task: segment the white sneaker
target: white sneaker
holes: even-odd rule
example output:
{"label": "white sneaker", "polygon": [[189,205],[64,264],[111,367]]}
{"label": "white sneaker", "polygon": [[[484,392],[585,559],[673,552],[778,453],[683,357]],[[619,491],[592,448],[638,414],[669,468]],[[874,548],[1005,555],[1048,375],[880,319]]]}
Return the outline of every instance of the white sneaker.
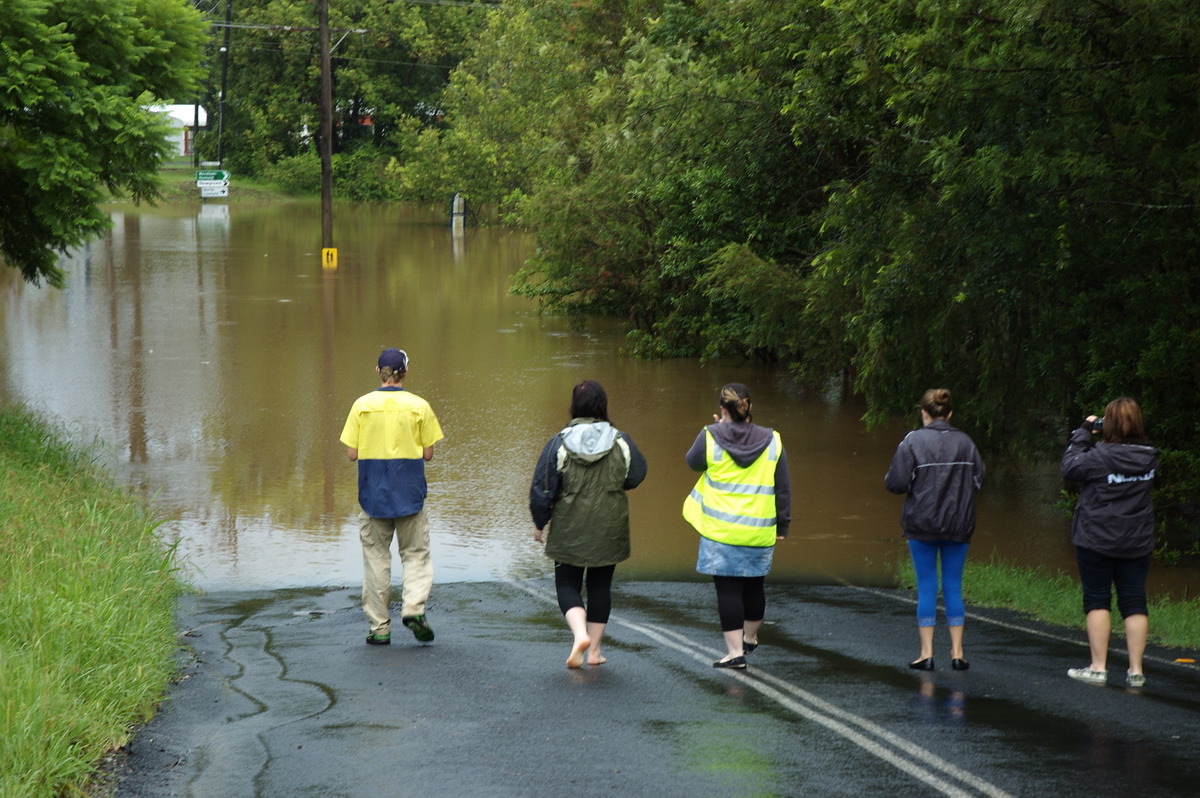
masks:
{"label": "white sneaker", "polygon": [[1128,686],[1137,688],[1145,686],[1146,680],[1145,675],[1140,673],[1136,674],[1127,672],[1126,682]]}
{"label": "white sneaker", "polygon": [[1069,677],[1086,683],[1102,685],[1107,683],[1107,671],[1100,671],[1089,668],[1071,668],[1067,673]]}

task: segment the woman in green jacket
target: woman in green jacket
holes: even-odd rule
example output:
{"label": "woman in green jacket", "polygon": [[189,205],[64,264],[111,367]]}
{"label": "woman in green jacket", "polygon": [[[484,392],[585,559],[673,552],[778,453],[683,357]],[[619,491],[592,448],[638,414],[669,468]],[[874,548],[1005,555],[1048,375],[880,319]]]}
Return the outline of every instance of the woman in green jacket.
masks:
{"label": "woman in green jacket", "polygon": [[[566,663],[568,668],[580,668],[585,663],[597,666],[607,661],[601,652],[601,641],[611,609],[611,584],[616,564],[630,557],[627,491],[642,483],[647,471],[645,459],[628,435],[614,428],[608,419],[606,394],[598,382],[586,380],[574,386],[570,410],[571,422],[545,445],[536,467],[530,491],[530,507],[534,524],[534,540],[545,543],[545,554],[554,561],[557,600],[575,640]],[[581,595],[586,580],[588,600],[586,606]]]}

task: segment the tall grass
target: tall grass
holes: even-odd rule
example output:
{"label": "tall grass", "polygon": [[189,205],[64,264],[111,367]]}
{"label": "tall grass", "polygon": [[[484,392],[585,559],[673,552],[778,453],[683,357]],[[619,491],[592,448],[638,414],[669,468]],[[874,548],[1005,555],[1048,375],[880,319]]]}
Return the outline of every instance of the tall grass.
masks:
{"label": "tall grass", "polygon": [[83,794],[102,755],[125,742],[132,725],[149,718],[173,672],[176,641],[174,607],[180,588],[171,551],[154,534],[159,521],[141,499],[115,485],[85,449],[72,444],[65,432],[25,409],[0,408],[0,689],[0,797]]}
{"label": "tall grass", "polygon": [[[969,557],[964,571],[963,590],[968,606],[1005,608],[1020,611],[1046,623],[1082,629],[1084,624],[1081,587],[1076,577],[1061,571],[1052,573],[1042,569],[1024,568],[1005,563],[995,558],[985,560]],[[1181,600],[1151,596],[1149,602],[1150,640],[1164,646],[1200,650],[1200,599]],[[896,564],[897,583],[902,587],[915,589],[915,577],[910,560]],[[1118,636],[1123,634],[1119,614],[1114,611],[1113,633]]]}

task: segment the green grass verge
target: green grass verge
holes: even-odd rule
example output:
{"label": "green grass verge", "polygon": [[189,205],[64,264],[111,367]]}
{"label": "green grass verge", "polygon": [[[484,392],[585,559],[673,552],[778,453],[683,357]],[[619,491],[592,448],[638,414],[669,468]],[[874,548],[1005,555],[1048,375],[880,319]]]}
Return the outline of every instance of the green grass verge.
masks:
{"label": "green grass verge", "polygon": [[[1060,626],[1083,629],[1083,621],[1081,589],[1077,578],[1062,571],[1051,573],[1043,569],[1023,568],[1004,563],[993,557],[990,561],[968,558],[963,576],[963,593],[968,606],[1002,608],[1020,611],[1040,621]],[[1163,597],[1153,598],[1149,601],[1150,641],[1171,648],[1200,649],[1200,599],[1178,600]],[[915,577],[910,560],[903,560],[896,563],[897,584],[902,588],[915,589]],[[1114,615],[1113,636],[1123,635],[1118,613]]]}
{"label": "green grass verge", "polygon": [[176,667],[175,601],[181,590],[172,553],[154,534],[160,521],[142,499],[116,486],[85,449],[72,444],[63,431],[25,409],[0,408],[0,517],[3,521],[0,555],[0,796],[83,795],[96,773],[96,764],[108,752],[124,743],[134,725],[150,718]]}

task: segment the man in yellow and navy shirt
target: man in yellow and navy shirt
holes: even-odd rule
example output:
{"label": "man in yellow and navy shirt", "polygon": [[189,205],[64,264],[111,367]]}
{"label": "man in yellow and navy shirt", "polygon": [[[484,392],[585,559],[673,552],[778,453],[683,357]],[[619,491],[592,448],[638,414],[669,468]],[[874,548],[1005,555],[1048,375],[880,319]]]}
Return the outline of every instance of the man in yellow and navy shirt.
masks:
{"label": "man in yellow and navy shirt", "polygon": [[402,387],[410,363],[405,351],[391,347],[380,354],[377,369],[382,387],[355,400],[340,437],[350,460],[358,463],[359,522],[364,564],[363,609],[370,626],[366,642],[372,645],[390,644],[391,540],[395,535],[403,570],[403,603],[401,620],[421,643],[434,640],[434,633],[425,616],[425,607],[433,582],[427,518],[423,507],[427,492],[425,465],[433,457],[433,445],[444,437],[431,405]]}

